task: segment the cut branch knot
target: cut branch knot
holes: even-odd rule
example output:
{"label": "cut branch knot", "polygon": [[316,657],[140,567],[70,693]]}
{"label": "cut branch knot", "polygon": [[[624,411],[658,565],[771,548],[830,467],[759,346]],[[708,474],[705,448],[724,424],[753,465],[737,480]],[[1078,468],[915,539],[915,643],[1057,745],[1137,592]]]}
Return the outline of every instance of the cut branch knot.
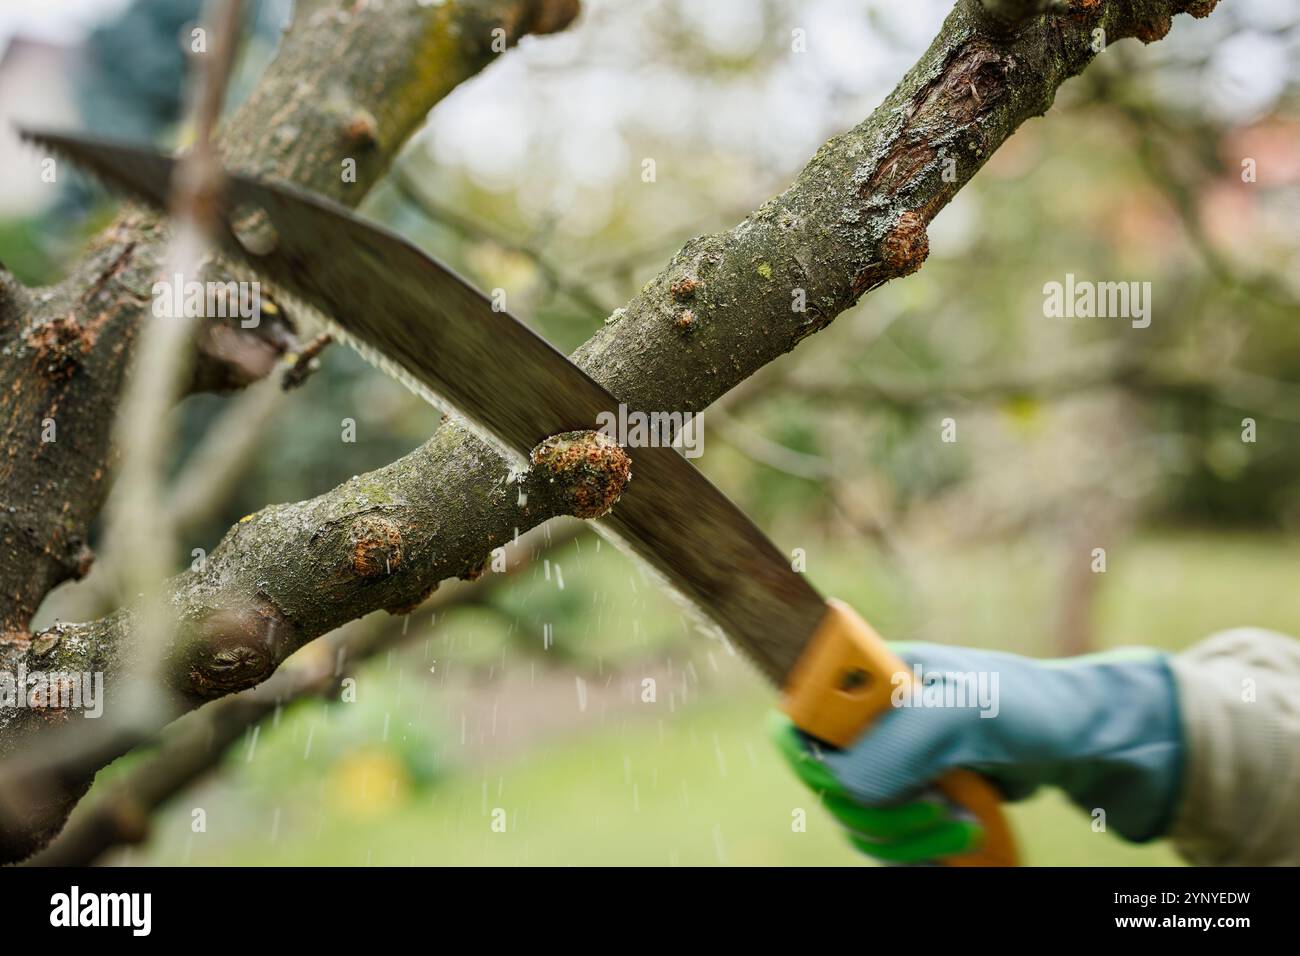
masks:
{"label": "cut branch knot", "polygon": [[899,277],[907,275],[918,270],[928,256],[929,248],[925,220],[918,214],[911,211],[904,211],[886,232],[881,245],[881,257],[891,276]]}
{"label": "cut branch knot", "polygon": [[361,579],[392,575],[401,565],[403,560],[403,545],[401,531],[395,523],[379,515],[367,514],[358,518],[352,525],[351,568]]}
{"label": "cut branch knot", "polygon": [[631,477],[631,458],[614,440],[598,431],[573,431],[559,434],[545,440],[532,450],[530,460],[535,469],[549,482],[555,485],[568,506],[568,513],[576,517],[586,519],[599,517],[609,512],[621,495]]}
{"label": "cut branch knot", "polygon": [[72,315],[55,317],[38,325],[29,332],[25,340],[26,345],[34,351],[37,370],[48,379],[54,381],[64,381],[71,377],[91,350],[94,338],[88,334]]}
{"label": "cut branch knot", "polygon": [[202,697],[213,698],[254,686],[270,675],[292,644],[291,635],[293,628],[278,609],[268,601],[261,599],[256,603],[216,611],[203,621],[198,630],[198,639],[192,644],[185,670],[189,690]]}

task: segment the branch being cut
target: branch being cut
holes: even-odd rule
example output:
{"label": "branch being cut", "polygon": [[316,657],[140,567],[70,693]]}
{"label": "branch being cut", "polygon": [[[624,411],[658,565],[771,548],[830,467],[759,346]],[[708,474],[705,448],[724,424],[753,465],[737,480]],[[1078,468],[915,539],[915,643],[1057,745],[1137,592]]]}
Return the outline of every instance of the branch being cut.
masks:
{"label": "branch being cut", "polygon": [[[212,553],[203,569],[174,578],[169,598],[180,625],[163,664],[168,710],[152,726],[140,721],[114,692],[131,668],[130,640],[139,610],[129,608],[89,625],[55,625],[0,664],[0,670],[52,673],[104,673],[104,717],[88,723],[45,698],[28,707],[0,709],[0,748],[8,758],[0,762],[0,855],[20,859],[52,837],[99,767],[145,740],[169,720],[202,703],[258,684],[307,641],[376,609],[405,615],[424,602],[448,573],[438,573],[448,558],[457,564],[451,573],[471,581],[483,574],[495,548],[509,548],[521,531],[560,515],[593,518],[613,506],[629,478],[630,459],[612,440],[594,432],[572,433],[539,445],[532,470],[513,477],[505,468],[481,485],[430,482],[439,472],[471,473],[488,465],[484,449],[468,448],[454,429],[442,428],[429,443],[393,465],[356,479],[313,501],[269,508],[240,522]],[[281,600],[309,580],[312,585],[288,605]],[[464,529],[443,529],[449,514],[466,523]],[[255,567],[269,576],[259,582],[244,575]],[[283,549],[273,558],[265,548]]]}
{"label": "branch being cut", "polygon": [[[957,5],[928,51],[883,104],[863,124],[825,144],[791,186],[731,231],[690,241],[659,276],[573,355],[574,360],[629,407],[648,410],[698,411],[886,281],[918,270],[928,253],[926,226],[1020,123],[1049,109],[1058,86],[1093,59],[1092,30],[1102,28],[1110,42],[1135,35],[1149,42],[1165,35],[1176,12],[1206,15],[1214,4],[1200,0],[1081,0],[1068,10],[1034,19],[1012,37],[993,36],[969,1]],[[527,504],[518,503],[505,460],[459,425],[450,422],[410,456],[311,501],[268,508],[232,529],[202,570],[173,579],[170,596],[186,627],[176,640],[169,669],[175,691],[190,703],[238,690],[264,680],[289,652],[340,624],[375,609],[407,607],[444,577],[473,574],[491,548],[567,507],[543,467],[524,476]],[[44,660],[68,670],[118,671],[117,653],[132,622],[128,611],[100,621],[54,629],[42,636]],[[0,742],[12,740],[22,727],[0,727]]]}
{"label": "branch being cut", "polygon": [[[88,253],[57,286],[25,291],[0,267],[0,384],[6,392],[6,412],[0,418],[0,643],[27,642],[29,622],[44,596],[62,581],[83,577],[90,564],[89,527],[104,501],[113,460],[109,428],[136,346],[141,317],[147,314],[168,236],[156,218],[130,207],[92,242]],[[274,61],[251,96],[229,120],[217,143],[228,166],[299,185],[353,206],[387,170],[397,152],[437,101],[497,58],[497,36],[511,46],[527,33],[543,34],[563,29],[577,14],[577,0],[450,0],[437,4],[349,4],[301,0]],[[289,343],[282,323],[267,312],[255,339],[233,324],[205,323],[196,377],[198,387],[237,387],[268,373]]]}

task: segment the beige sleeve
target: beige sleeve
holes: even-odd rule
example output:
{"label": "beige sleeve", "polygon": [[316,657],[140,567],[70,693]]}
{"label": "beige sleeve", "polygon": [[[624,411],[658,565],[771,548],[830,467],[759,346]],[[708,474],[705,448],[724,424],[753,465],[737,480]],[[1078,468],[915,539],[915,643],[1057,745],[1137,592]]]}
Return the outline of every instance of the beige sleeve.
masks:
{"label": "beige sleeve", "polygon": [[1272,631],[1242,628],[1216,634],[1170,660],[1180,696],[1179,704],[1187,743],[1183,795],[1170,836],[1178,852],[1193,863],[1205,865],[1300,865],[1300,641]]}

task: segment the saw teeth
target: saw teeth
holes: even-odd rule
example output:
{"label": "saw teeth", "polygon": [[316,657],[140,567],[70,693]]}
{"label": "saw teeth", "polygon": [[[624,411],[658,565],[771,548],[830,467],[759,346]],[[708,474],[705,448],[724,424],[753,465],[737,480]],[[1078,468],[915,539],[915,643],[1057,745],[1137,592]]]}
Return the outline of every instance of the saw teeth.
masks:
{"label": "saw teeth", "polygon": [[503,443],[490,432],[480,426],[453,403],[448,401],[378,349],[348,331],[314,305],[277,284],[262,277],[240,256],[223,251],[222,260],[237,281],[260,281],[276,300],[290,307],[293,312],[304,316],[342,341],[375,368],[397,381],[413,393],[448,416],[507,460],[511,471],[526,471],[529,466],[526,456]]}
{"label": "saw teeth", "polygon": [[315,306],[297,295],[262,277],[241,257],[226,253],[222,258],[238,281],[258,281],[267,287],[275,299],[289,306],[294,312],[305,316],[346,344],[371,365],[397,381],[413,393],[448,416],[498,453],[507,461],[512,471],[525,471],[529,468],[526,456],[500,441],[495,435],[480,426],[458,407],[434,391],[377,348],[351,333]]}
{"label": "saw teeth", "polygon": [[[264,278],[240,251],[218,241],[213,241],[213,254],[237,281],[257,281],[266,287],[274,298],[313,320],[349,346],[370,364],[399,382],[416,395],[445,414],[499,454],[508,462],[512,472],[528,470],[528,463],[525,455],[507,445],[458,407],[431,389],[400,365],[387,357],[382,351],[349,332],[315,306],[299,296]],[[121,194],[123,189],[108,179],[102,171],[84,160],[71,158],[57,143],[52,142],[39,132],[19,128],[22,138],[49,150],[91,177],[110,193]],[[140,202],[131,195],[125,201]]]}

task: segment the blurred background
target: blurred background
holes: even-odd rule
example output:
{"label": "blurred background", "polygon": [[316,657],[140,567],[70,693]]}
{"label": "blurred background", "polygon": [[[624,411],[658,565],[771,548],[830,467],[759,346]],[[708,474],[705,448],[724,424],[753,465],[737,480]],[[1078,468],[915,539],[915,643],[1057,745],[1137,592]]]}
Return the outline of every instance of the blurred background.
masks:
{"label": "blurred background", "polygon": [[[1284,0],[1234,0],[1200,22],[1179,16],[1168,39],[1146,48],[1123,40],[1062,89],[1049,116],[1027,122],[933,223],[927,267],[886,286],[705,412],[703,469],[829,592],[851,601],[889,638],[952,642],[1051,657],[1134,643],[1179,649],[1220,628],[1249,624],[1300,633],[1300,114],[1300,11]],[[356,670],[353,692],[291,700],[237,736],[218,766],[163,805],[142,844],[106,856],[114,864],[844,864],[858,861],[769,748],[763,720],[774,698],[747,664],[704,635],[630,562],[576,522],[556,522],[531,539],[533,557],[402,619],[379,614],[348,626],[382,649]],[[583,17],[565,33],[527,41],[445,100],[363,207],[488,288],[505,287],[513,310],[565,351],[581,343],[690,237],[727,228],[787,185],[823,140],[865,118],[930,43],[951,3],[842,0],[585,0]],[[39,159],[11,136],[15,117],[176,143],[184,60],[179,37],[198,16],[197,0],[48,0],[43,6],[0,11],[0,259],[29,285],[51,281],[116,207],[89,183],[72,181],[52,203],[33,172]],[[194,396],[182,405],[175,492],[187,548],[211,549],[237,519],[270,503],[306,498],[404,454],[435,430],[439,414],[342,348],[331,347],[304,386],[284,394],[272,380],[236,396]],[[1127,846],[1047,792],[1012,809],[1030,863],[1168,865],[1178,861],[1167,845]],[[1079,279],[1152,282],[1152,324],[1043,317],[1043,283]],[[109,568],[51,595],[38,624],[97,616],[116,605]],[[288,0],[262,0],[231,99],[238,101],[272,57]],[[149,754],[127,757],[99,776],[97,792],[130,775]],[[357,442],[340,442],[341,419],[356,419]],[[958,442],[940,442],[943,419],[957,421]],[[656,160],[657,182],[641,182],[642,159]],[[807,832],[791,829],[794,809],[808,809]],[[807,53],[792,51],[793,29],[805,30]]]}

